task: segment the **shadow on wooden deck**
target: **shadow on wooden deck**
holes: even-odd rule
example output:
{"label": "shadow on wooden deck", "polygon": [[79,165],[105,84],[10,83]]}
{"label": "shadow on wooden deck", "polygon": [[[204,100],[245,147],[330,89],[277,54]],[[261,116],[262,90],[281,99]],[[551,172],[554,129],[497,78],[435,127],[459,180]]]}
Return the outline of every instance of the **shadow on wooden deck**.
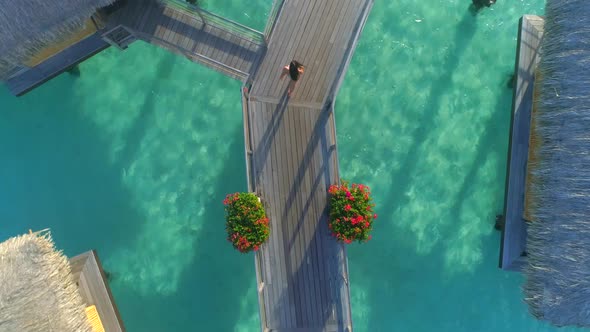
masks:
{"label": "shadow on wooden deck", "polygon": [[[291,208],[296,194],[300,189],[306,171],[310,166],[313,153],[319,147],[323,167],[312,180],[311,195],[304,203],[303,209],[298,212],[295,234],[299,232],[304,223],[307,212],[313,202],[313,193],[319,191],[326,194],[331,182],[332,175],[330,158],[336,149],[329,142],[329,121],[333,110],[332,103],[328,103],[322,110],[314,127],[312,138],[306,148],[303,160],[299,166],[296,176],[291,187],[284,213],[285,217]],[[333,240],[329,234],[328,226],[329,203],[328,197],[322,215],[317,225],[314,235],[315,241],[310,241],[304,255],[303,262],[307,261],[311,255],[317,254],[334,253],[335,257],[326,256],[327,270],[329,274],[326,278],[325,285],[330,293],[328,298],[330,302],[324,308],[334,308],[334,322],[331,328],[336,328],[336,331],[347,331],[347,322],[349,318],[349,313],[344,312],[344,305],[349,305],[349,300],[341,297],[342,290],[348,287],[345,272],[338,269],[343,268],[338,260],[339,254],[343,249],[342,245]],[[292,292],[298,290],[298,282],[304,281],[304,271],[300,268],[296,271],[289,271],[290,265],[289,261],[286,265],[289,274],[294,276],[290,281]],[[330,311],[320,313],[324,328],[330,326],[329,321],[332,316]],[[295,238],[294,236],[289,239],[284,239],[285,251],[293,250]],[[320,245],[319,251],[312,247],[314,242]]]}
{"label": "shadow on wooden deck", "polygon": [[[232,34],[214,25],[208,24],[204,24],[199,28],[181,21],[175,18],[167,16],[169,20],[174,22],[173,27],[168,29],[177,34],[182,38],[188,39],[194,42],[196,44],[191,48],[186,50],[195,53],[198,44],[203,44],[221,50],[231,55],[240,55],[244,60],[255,58],[260,52],[255,52],[241,45],[221,37],[217,34],[213,34],[213,29],[218,30],[220,34]],[[157,25],[152,29],[141,30],[141,32],[154,36],[158,27]],[[249,44],[254,44],[253,42],[236,35],[233,35]],[[184,47],[180,45],[186,43],[186,40],[181,43],[176,44],[177,47],[182,48]],[[165,8],[163,7],[159,7],[162,12],[161,15],[166,16],[163,12]],[[191,33],[196,31],[198,33]]]}
{"label": "shadow on wooden deck", "polygon": [[[313,134],[305,150],[303,158],[299,165],[291,186],[281,218],[285,229],[291,228],[288,217],[302,186],[306,173],[311,166],[314,153],[319,146],[322,162],[322,167],[312,179],[312,185],[308,196],[303,203],[303,208],[297,211],[296,218],[297,222],[290,238],[287,234],[283,233],[283,241],[284,250],[288,253],[296,249],[295,236],[300,233],[306,218],[307,213],[314,203],[315,193],[319,191],[326,193],[330,185],[331,173],[330,159],[335,151],[329,142],[329,122],[333,109],[331,103],[323,108],[314,126]],[[323,285],[325,290],[315,290],[328,292],[328,303],[323,303],[323,312],[316,313],[320,318],[323,327],[329,326],[336,327],[338,331],[346,331],[347,326],[348,314],[344,312],[342,301],[348,302],[348,299],[341,299],[341,290],[346,287],[343,273],[339,269],[338,253],[341,245],[331,239],[327,226],[329,209],[327,202],[313,235],[313,240],[309,241],[303,255],[302,262],[315,261],[324,261],[327,275]],[[305,289],[306,273],[303,269],[304,264],[299,265],[298,270],[292,271],[291,255],[287,254],[284,258],[286,260],[287,288],[285,292],[281,297],[296,298],[295,294],[301,289]],[[297,313],[298,321],[295,323],[302,327],[307,323],[300,320],[304,313]],[[335,309],[334,313],[335,325],[329,325],[332,315],[331,308]],[[334,253],[334,257],[326,256],[327,260],[319,256],[327,253]],[[305,305],[300,305],[296,308],[303,309]]]}
{"label": "shadow on wooden deck", "polygon": [[287,109],[288,100],[287,95],[287,90],[286,88],[274,110],[271,119],[270,124],[266,129],[259,144],[253,154],[255,156],[254,163],[254,175],[255,183],[259,183],[260,176],[262,172],[267,159],[276,134],[282,121],[282,119]]}

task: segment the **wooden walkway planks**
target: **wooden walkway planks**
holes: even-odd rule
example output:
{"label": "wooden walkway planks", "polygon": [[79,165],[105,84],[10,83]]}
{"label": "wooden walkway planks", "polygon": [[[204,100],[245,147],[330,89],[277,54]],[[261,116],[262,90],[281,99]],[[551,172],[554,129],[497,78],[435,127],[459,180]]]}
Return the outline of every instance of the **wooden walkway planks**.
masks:
{"label": "wooden walkway planks", "polygon": [[[346,250],[331,237],[327,228],[328,186],[339,181],[333,106],[333,101],[373,2],[372,0],[340,0],[300,1],[286,0],[283,5],[269,41],[267,52],[244,94],[244,128],[249,189],[261,196],[271,223],[271,234],[269,240],[256,255],[256,265],[260,305],[261,327],[263,331],[352,331]],[[282,69],[293,57],[306,65],[306,71],[292,97],[288,99],[286,93],[288,78],[281,82],[279,78]]]}
{"label": "wooden walkway planks", "polygon": [[339,180],[333,134],[334,119],[331,108],[315,109],[260,102],[249,102],[249,109],[253,150],[251,167],[256,190],[263,198],[271,224],[271,237],[258,254],[262,262],[258,274],[263,276],[264,290],[262,307],[265,327],[271,330],[287,328],[317,328],[322,331],[327,326],[332,326],[334,331],[351,330],[351,320],[348,293],[346,259],[344,248],[332,239],[327,228],[327,187]]}
{"label": "wooden walkway planks", "polygon": [[505,223],[502,232],[500,251],[500,268],[507,270],[519,270],[525,260],[520,256],[526,250],[526,224],[524,217],[525,190],[531,119],[531,114],[533,110],[533,96],[534,78],[536,67],[540,59],[539,50],[543,33],[544,21],[542,17],[526,15],[521,18],[519,26],[518,48],[516,59],[516,83],[514,92],[507,166],[504,209]]}
{"label": "wooden walkway planks", "polygon": [[176,5],[174,1],[165,2],[161,3],[155,0],[128,0],[128,4],[109,17],[108,23],[109,29],[121,25],[130,29],[140,39],[159,46],[186,57],[193,61],[201,63],[233,78],[245,81],[260,61],[266,49],[262,34],[258,33],[258,41],[250,37],[257,35],[252,31],[248,35],[235,31],[231,31],[224,26],[219,25],[217,21],[208,20],[204,23],[201,16],[195,11],[183,8],[181,4]]}
{"label": "wooden walkway planks", "polygon": [[326,0],[322,1],[285,1],[269,42],[267,52],[254,78],[255,82],[252,87],[251,95],[257,98],[268,99],[278,99],[283,92],[288,82],[288,77],[281,82],[279,78],[282,67],[295,58],[306,66],[306,71],[292,97],[291,101],[295,103],[304,103],[308,106],[318,108],[323,104],[336,77],[340,76],[341,65],[346,57],[349,50],[350,42],[356,38],[356,32],[361,30],[373,2],[366,0]]}
{"label": "wooden walkway planks", "polygon": [[125,329],[114,301],[99,259],[95,251],[93,250],[74,257],[70,259],[70,263],[72,270],[72,274],[78,286],[81,295],[84,301],[87,306],[95,305],[104,328],[106,332],[125,332]]}

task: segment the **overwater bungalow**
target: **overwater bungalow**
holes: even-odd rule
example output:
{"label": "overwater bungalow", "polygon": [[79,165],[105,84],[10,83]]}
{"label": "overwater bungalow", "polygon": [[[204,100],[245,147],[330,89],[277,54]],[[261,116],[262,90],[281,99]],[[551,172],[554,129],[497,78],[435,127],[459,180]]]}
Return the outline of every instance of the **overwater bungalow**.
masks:
{"label": "overwater bungalow", "polygon": [[21,95],[110,46],[108,36],[104,36],[106,25],[106,18],[124,4],[125,0],[78,0],[53,2],[41,1],[16,1],[7,3],[0,8],[0,79],[8,84],[9,89],[16,95]]}
{"label": "overwater bungalow", "polygon": [[259,32],[180,0],[81,0],[58,3],[38,1],[16,1],[0,9],[0,81],[4,82],[12,94],[19,96],[24,94],[111,46],[124,50],[134,41],[141,40],[161,47],[237,79],[245,81],[253,71],[266,49],[265,38],[271,31]]}
{"label": "overwater bungalow", "polygon": [[522,19],[517,60],[517,81],[509,160],[505,210],[506,222],[503,233],[500,266],[505,269],[521,270],[525,275],[524,298],[534,316],[557,326],[590,326],[590,248],[589,244],[590,234],[589,214],[590,210],[590,140],[588,134],[590,127],[590,48],[588,42],[590,38],[590,7],[586,1],[547,0],[545,18],[526,16]]}
{"label": "overwater bungalow", "polygon": [[121,332],[126,331],[112,297],[105,274],[95,251],[90,251],[69,259],[56,249],[48,231],[24,234],[11,238],[0,244],[0,279],[3,283],[0,287],[0,331],[16,331],[27,332],[50,331],[102,332]]}

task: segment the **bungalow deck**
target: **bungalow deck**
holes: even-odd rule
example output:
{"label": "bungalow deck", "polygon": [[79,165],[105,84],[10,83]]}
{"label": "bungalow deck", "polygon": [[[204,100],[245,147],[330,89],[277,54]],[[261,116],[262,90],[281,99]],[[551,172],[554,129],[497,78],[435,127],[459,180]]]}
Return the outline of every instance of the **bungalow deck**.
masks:
{"label": "bungalow deck", "polygon": [[9,90],[14,96],[21,96],[74,66],[109,47],[111,45],[102,39],[100,33],[96,33],[67,48],[43,62],[19,74],[8,79],[6,83]]}
{"label": "bungalow deck", "polygon": [[[322,1],[285,1],[270,36],[267,53],[252,81],[244,89],[244,121],[249,189],[261,196],[271,223],[271,233],[268,243],[264,244],[256,255],[256,267],[262,331],[352,331],[346,249],[331,237],[327,225],[328,199],[327,189],[330,185],[339,182],[334,113],[335,96],[353,53],[356,43],[373,4],[373,0],[326,0]],[[288,77],[280,81],[281,68],[295,58],[306,66],[306,71],[291,98],[287,98]]]}
{"label": "bungalow deck", "polygon": [[109,16],[106,29],[115,29],[119,26],[123,26],[128,30],[138,39],[159,46],[239,80],[245,81],[263,56],[266,49],[266,44],[262,33],[188,4],[180,0],[127,0],[127,5]]}
{"label": "bungalow deck", "polygon": [[516,83],[514,91],[509,144],[505,193],[504,210],[505,223],[502,232],[500,250],[500,258],[499,267],[505,270],[520,270],[525,261],[523,254],[526,250],[526,241],[527,227],[525,219],[525,191],[530,134],[531,120],[534,99],[533,92],[536,67],[540,59],[539,50],[543,34],[544,20],[541,16],[525,15],[520,19],[515,70],[516,78]]}
{"label": "bungalow deck", "polygon": [[255,71],[266,51],[266,44],[264,34],[232,21],[190,5],[181,0],[126,0],[125,4],[116,11],[102,18],[104,25],[94,34],[69,46],[40,64],[24,69],[5,82],[13,95],[20,96],[112,45],[124,49],[135,40],[141,40],[158,46],[185,57],[194,62],[200,63],[232,78],[244,81]]}
{"label": "bungalow deck", "polygon": [[118,310],[112,296],[106,277],[99,259],[95,251],[92,250],[71,258],[70,261],[73,277],[77,284],[81,295],[84,301],[87,306],[95,305],[103,326],[106,332],[126,332]]}

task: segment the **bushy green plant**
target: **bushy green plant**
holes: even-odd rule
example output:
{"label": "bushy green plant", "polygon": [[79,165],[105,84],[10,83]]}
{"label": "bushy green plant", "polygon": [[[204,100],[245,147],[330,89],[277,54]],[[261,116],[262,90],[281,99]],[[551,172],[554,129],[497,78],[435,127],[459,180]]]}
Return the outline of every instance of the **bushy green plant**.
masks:
{"label": "bushy green plant", "polygon": [[227,195],[223,202],[225,206],[227,240],[237,249],[242,253],[246,253],[250,251],[257,251],[262,244],[269,238],[269,221],[265,213],[264,208],[256,195],[252,193],[234,193]]}
{"label": "bushy green plant", "polygon": [[332,235],[339,241],[349,244],[354,241],[365,242],[371,239],[370,233],[373,227],[373,223],[377,216],[373,211],[374,206],[369,187],[361,184],[352,184],[351,188],[345,181],[342,185],[331,185],[328,191],[330,196],[330,209],[328,225]]}

